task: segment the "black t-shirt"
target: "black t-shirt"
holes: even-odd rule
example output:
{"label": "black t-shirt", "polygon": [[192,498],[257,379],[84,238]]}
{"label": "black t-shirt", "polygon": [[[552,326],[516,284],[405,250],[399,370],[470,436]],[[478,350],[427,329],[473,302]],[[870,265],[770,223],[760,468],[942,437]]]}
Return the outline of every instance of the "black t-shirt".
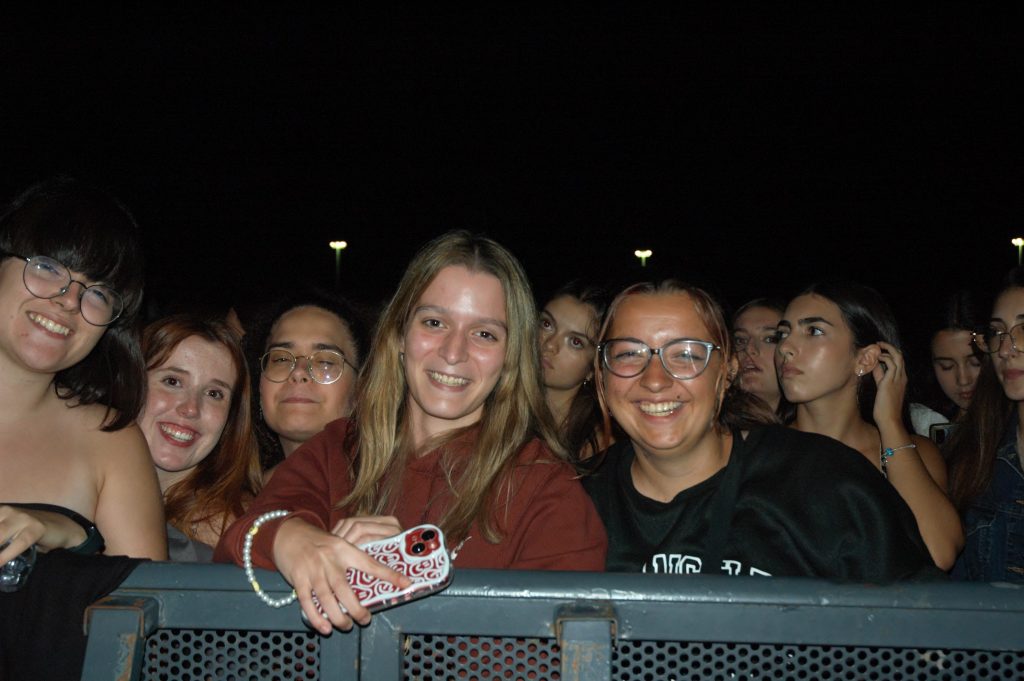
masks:
{"label": "black t-shirt", "polygon": [[[667,504],[642,496],[634,487],[630,470],[635,453],[629,439],[615,444],[583,482],[608,530],[608,571],[676,573],[681,574],[719,572],[734,575],[804,576],[875,582],[912,578],[941,577],[922,540],[912,513],[890,484],[860,454],[833,439],[777,426],[767,426],[751,430],[745,439],[735,431],[729,464],[709,479],[681,492]],[[722,566],[714,570],[703,569],[703,562],[718,554]]]}

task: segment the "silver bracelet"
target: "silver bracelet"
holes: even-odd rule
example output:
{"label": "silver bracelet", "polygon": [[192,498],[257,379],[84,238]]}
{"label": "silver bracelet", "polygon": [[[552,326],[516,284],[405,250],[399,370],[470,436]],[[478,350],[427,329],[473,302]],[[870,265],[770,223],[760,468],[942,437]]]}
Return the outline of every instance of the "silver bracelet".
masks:
{"label": "silver bracelet", "polygon": [[297,597],[294,589],[289,595],[279,599],[274,599],[263,591],[255,577],[252,561],[252,543],[261,526],[266,522],[288,516],[291,511],[277,510],[264,513],[258,517],[246,533],[242,550],[243,566],[246,576],[256,595],[268,605],[275,608],[280,608],[289,605],[295,601]]}
{"label": "silver bracelet", "polygon": [[893,457],[896,451],[904,449],[916,449],[916,444],[912,443],[904,445],[893,448],[884,448],[882,453],[885,459],[889,459]]}

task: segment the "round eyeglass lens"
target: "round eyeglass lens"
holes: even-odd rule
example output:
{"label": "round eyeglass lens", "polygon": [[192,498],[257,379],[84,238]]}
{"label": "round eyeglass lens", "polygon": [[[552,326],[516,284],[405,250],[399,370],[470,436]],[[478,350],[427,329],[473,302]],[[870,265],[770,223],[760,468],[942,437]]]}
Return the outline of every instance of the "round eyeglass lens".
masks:
{"label": "round eyeglass lens", "polygon": [[[26,287],[34,296],[45,299],[51,299],[66,294],[73,280],[69,271],[62,263],[45,256],[36,256],[27,260],[23,279]],[[111,323],[122,313],[123,301],[120,295],[112,288],[101,285],[86,286],[82,283],[83,287],[79,296],[81,314],[86,321],[94,325],[103,326]]]}

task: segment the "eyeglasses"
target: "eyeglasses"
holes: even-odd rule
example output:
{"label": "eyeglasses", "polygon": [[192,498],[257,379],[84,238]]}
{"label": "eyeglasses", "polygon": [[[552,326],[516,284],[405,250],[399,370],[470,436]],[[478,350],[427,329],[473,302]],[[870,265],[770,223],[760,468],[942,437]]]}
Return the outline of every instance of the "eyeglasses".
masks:
{"label": "eyeglasses", "polygon": [[80,313],[83,319],[94,326],[106,326],[114,322],[122,313],[124,306],[122,297],[116,290],[104,285],[89,285],[82,281],[73,279],[69,270],[58,261],[46,256],[37,256],[27,257],[11,253],[6,254],[25,261],[23,280],[26,289],[37,298],[46,299],[53,299],[67,294],[73,283],[78,283],[82,288],[78,295]]}
{"label": "eyeglasses", "polygon": [[331,384],[339,380],[343,374],[346,364],[357,370],[355,366],[348,362],[342,353],[331,350],[319,350],[308,356],[297,356],[282,348],[275,348],[264,354],[260,359],[261,372],[270,382],[281,383],[287,381],[295,368],[299,359],[306,360],[306,369],[313,380],[320,384]]}
{"label": "eyeglasses", "polygon": [[654,355],[658,355],[665,370],[673,377],[680,380],[688,380],[696,378],[705,371],[709,363],[712,352],[722,348],[710,342],[688,339],[676,339],[656,349],[651,348],[640,340],[629,338],[618,338],[604,341],[598,347],[603,364],[614,375],[624,378],[631,378],[639,375],[645,371]]}
{"label": "eyeglasses", "polygon": [[1009,339],[1013,350],[1024,353],[1024,324],[1019,324],[1006,331],[1001,331],[995,328],[991,327],[980,333],[976,332],[972,333],[972,339],[975,345],[983,352],[990,354],[994,354],[1000,351],[1004,337]]}

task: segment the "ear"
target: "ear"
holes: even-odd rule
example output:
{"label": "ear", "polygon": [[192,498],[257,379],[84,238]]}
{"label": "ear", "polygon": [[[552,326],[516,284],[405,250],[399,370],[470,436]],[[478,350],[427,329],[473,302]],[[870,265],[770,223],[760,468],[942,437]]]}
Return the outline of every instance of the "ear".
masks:
{"label": "ear", "polygon": [[872,343],[858,350],[855,364],[855,368],[858,374],[862,376],[871,373],[878,364],[881,351],[880,346],[876,343]]}

